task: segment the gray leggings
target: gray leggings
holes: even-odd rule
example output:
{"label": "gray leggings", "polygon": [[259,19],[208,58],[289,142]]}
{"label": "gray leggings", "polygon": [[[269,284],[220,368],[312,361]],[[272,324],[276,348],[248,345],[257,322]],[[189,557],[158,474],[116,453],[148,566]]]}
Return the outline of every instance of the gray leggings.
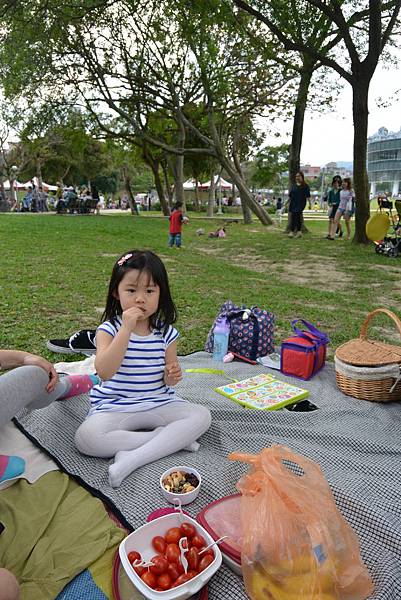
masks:
{"label": "gray leggings", "polygon": [[29,410],[43,408],[49,405],[61,395],[65,391],[65,386],[60,382],[58,382],[53,392],[49,393],[46,391],[46,387],[49,382],[48,374],[41,367],[33,366],[22,366],[7,372],[0,376],[0,428],[10,421],[21,409],[26,408]]}

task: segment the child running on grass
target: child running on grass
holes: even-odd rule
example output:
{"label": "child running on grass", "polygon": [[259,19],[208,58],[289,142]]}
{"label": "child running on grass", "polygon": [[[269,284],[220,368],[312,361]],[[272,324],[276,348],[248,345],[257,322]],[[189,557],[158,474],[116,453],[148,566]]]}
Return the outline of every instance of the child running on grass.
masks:
{"label": "child running on grass", "polygon": [[195,441],[210,427],[211,419],[209,410],[201,405],[190,403],[177,396],[173,388],[183,377],[177,358],[177,330],[173,327],[177,314],[170,292],[168,278],[164,265],[158,256],[149,251],[132,250],[122,256],[114,266],[111,277],[103,322],[97,330],[95,367],[102,381],[91,390],[91,408],[87,418],[76,432],[75,441],[78,449],[84,454],[105,458],[114,458],[114,463],[109,466],[109,482],[112,487],[119,487],[123,480],[138,468],[182,449],[197,450],[199,446]]}

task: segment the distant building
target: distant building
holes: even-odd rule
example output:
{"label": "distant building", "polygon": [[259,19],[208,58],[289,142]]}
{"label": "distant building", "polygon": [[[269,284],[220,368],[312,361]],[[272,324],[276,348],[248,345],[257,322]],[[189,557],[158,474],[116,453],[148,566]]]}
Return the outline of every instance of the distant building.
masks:
{"label": "distant building", "polygon": [[397,196],[400,191],[401,169],[401,129],[397,132],[389,132],[385,127],[381,127],[377,133],[368,138],[368,174],[371,185],[371,195],[381,191],[391,191],[393,197]]}
{"label": "distant building", "polygon": [[317,166],[306,165],[302,166],[301,166],[300,170],[303,172],[306,179],[314,179],[320,176],[321,169]]}
{"label": "distant building", "polygon": [[326,174],[335,175],[340,175],[342,179],[343,178],[348,177],[352,177],[352,170],[349,169],[345,167],[342,167],[338,166],[336,162],[330,162],[325,165],[324,169]]}

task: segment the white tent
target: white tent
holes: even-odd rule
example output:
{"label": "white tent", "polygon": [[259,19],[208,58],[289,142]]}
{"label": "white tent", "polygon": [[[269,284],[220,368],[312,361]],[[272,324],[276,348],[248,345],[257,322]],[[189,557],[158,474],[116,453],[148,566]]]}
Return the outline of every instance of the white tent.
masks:
{"label": "white tent", "polygon": [[[217,189],[232,190],[233,186],[233,184],[225,180],[221,177],[217,175],[214,176],[215,185]],[[211,180],[207,181],[209,182],[204,183],[199,186],[202,190],[208,189],[210,188]]]}
{"label": "white tent", "polygon": [[196,184],[195,180],[191,179],[186,180],[183,185],[184,190],[195,190],[196,186]]}
{"label": "white tent", "polygon": [[[24,184],[21,183],[16,180],[14,180],[13,185],[14,189],[22,189],[24,188]],[[5,180],[3,185],[5,190],[10,190],[10,182],[9,180]]]}
{"label": "white tent", "polygon": [[[37,188],[39,184],[38,178],[35,175],[35,177],[23,184],[18,185],[26,189],[33,186],[32,185],[32,181]],[[54,185],[48,184],[42,180],[43,189],[46,191],[56,191],[58,186]]]}

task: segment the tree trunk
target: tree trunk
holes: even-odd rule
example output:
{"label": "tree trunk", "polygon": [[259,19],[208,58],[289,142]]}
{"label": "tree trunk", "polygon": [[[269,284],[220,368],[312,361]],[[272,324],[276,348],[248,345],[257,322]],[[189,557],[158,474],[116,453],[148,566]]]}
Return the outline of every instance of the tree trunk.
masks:
{"label": "tree trunk", "polygon": [[219,159],[221,164],[231,178],[233,182],[238,189],[241,198],[241,202],[247,205],[252,212],[257,216],[263,225],[271,225],[273,222],[268,213],[264,209],[253,197],[249,190],[245,181],[237,171],[232,162],[223,155],[219,155]]}
{"label": "tree trunk", "polygon": [[183,184],[184,182],[184,155],[177,155],[175,159],[174,178],[174,191],[175,201],[182,203],[183,212],[185,212],[185,200]]}
{"label": "tree trunk", "polygon": [[173,202],[173,195],[170,183],[168,177],[168,160],[165,158],[161,163],[163,174],[165,189],[167,193],[168,203],[169,207],[172,208]]}
{"label": "tree trunk", "polygon": [[[298,87],[293,123],[291,143],[289,153],[289,192],[295,181],[295,175],[300,169],[300,158],[302,143],[304,123],[305,113],[307,105],[309,87],[315,66],[315,62],[307,56],[303,56],[303,67]],[[287,226],[285,232],[288,233],[291,229],[291,213],[288,214]],[[301,231],[306,234],[309,231],[304,224],[303,214],[301,220]]]}
{"label": "tree trunk", "polygon": [[216,186],[215,185],[215,169],[214,166],[211,170],[210,175],[210,184],[208,201],[207,214],[208,217],[213,217],[214,213],[215,199]]}
{"label": "tree trunk", "polygon": [[10,207],[6,199],[6,196],[5,191],[3,178],[0,178],[0,212],[8,212]]}
{"label": "tree trunk", "polygon": [[[174,172],[175,190],[175,200],[182,204],[182,209],[184,213],[186,208],[185,203],[184,186],[183,188],[184,180],[184,154],[175,156]],[[185,146],[186,131],[181,119],[178,115],[176,120],[178,127],[178,139],[177,148],[183,151]]]}
{"label": "tree trunk", "polygon": [[195,181],[194,204],[194,207],[196,212],[200,212],[200,206],[199,187],[199,183],[197,178]]}
{"label": "tree trunk", "polygon": [[293,123],[291,143],[289,153],[289,188],[295,183],[295,173],[300,170],[300,158],[302,143],[305,113],[307,105],[309,87],[315,64],[313,60],[307,57],[303,57],[303,68],[299,82]]}
{"label": "tree trunk", "polygon": [[367,153],[368,113],[368,93],[370,80],[364,81],[363,77],[355,77],[353,85],[353,112],[354,134],[353,163],[353,170],[354,188],[356,201],[355,222],[355,234],[353,240],[354,243],[369,243],[366,233],[365,227],[370,214],[369,187],[367,171],[366,167]]}
{"label": "tree trunk", "polygon": [[[242,214],[243,212],[244,224],[248,224],[252,223],[252,217],[250,209],[248,205],[247,198],[240,190],[241,206]],[[235,145],[234,143],[233,156],[234,164],[237,172],[243,180],[243,172],[239,158],[239,157],[235,149]]]}
{"label": "tree trunk", "polygon": [[234,164],[226,154],[215,123],[213,110],[208,110],[208,117],[209,127],[214,144],[214,149],[217,157],[221,165],[228,174],[239,191],[241,199],[259,219],[263,225],[269,225],[273,223],[273,221],[263,207],[257,203],[251,194],[247,185],[243,178],[237,172]]}
{"label": "tree trunk", "polygon": [[160,175],[159,170],[159,162],[153,159],[148,161],[148,163],[151,167],[154,179],[154,182],[161,206],[162,211],[164,216],[168,216],[170,213],[169,207],[165,197],[164,188]]}
{"label": "tree trunk", "polygon": [[132,190],[131,185],[130,178],[125,168],[123,168],[124,184],[124,186],[128,195],[128,199],[131,211],[132,216],[139,214],[138,210]]}
{"label": "tree trunk", "polygon": [[42,178],[41,163],[40,158],[37,158],[36,163],[36,175],[38,182],[38,188],[41,189],[39,188],[43,187],[43,182]]}

